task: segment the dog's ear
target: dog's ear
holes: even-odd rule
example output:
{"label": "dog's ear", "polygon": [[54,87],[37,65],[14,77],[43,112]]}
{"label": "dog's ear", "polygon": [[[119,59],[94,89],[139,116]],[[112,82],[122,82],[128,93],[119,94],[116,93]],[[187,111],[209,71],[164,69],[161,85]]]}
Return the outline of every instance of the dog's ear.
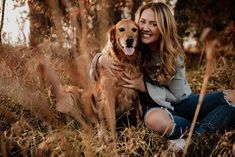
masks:
{"label": "dog's ear", "polygon": [[114,44],[115,46],[116,38],[115,40],[116,30],[116,26],[115,25],[113,26],[112,27],[109,31],[109,39],[113,46]]}

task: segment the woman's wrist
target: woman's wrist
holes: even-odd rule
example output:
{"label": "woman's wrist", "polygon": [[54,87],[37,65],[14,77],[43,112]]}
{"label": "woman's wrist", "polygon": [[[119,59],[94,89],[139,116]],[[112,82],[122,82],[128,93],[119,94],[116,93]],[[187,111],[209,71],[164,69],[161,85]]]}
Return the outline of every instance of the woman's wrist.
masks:
{"label": "woman's wrist", "polygon": [[146,93],[146,89],[144,81],[143,81],[142,85],[141,92]]}
{"label": "woman's wrist", "polygon": [[144,81],[146,81],[143,75],[143,80],[142,84],[143,90],[142,92],[147,93],[147,91],[146,82]]}
{"label": "woman's wrist", "polygon": [[140,89],[139,90],[144,93],[146,93],[146,88],[143,75],[141,76]]}

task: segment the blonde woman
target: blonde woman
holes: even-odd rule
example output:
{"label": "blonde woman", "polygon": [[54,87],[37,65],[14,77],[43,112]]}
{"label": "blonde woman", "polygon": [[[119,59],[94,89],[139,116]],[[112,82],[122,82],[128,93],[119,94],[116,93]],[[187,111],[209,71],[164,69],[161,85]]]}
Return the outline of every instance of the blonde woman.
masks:
{"label": "blonde woman", "polygon": [[[169,8],[164,3],[158,2],[160,3],[149,3],[139,8],[136,13],[135,20],[139,27],[141,39],[143,45],[142,50],[145,62],[143,70],[143,75],[133,80],[128,79],[128,75],[122,78],[126,83],[123,87],[132,88],[141,91],[141,98],[145,114],[144,119],[146,126],[160,134],[165,135],[170,139],[176,139],[184,136],[190,127],[198,101],[199,95],[192,93],[185,76],[184,54],[177,33],[177,29],[175,20]],[[213,132],[219,130],[223,130],[235,125],[235,110],[234,106],[235,102],[235,90],[230,90],[225,92],[214,92],[206,94],[198,118],[198,124],[195,129],[194,133],[200,135],[206,132]],[[114,70],[123,70],[119,66],[114,63],[98,53],[92,61],[91,71],[91,76],[95,76],[96,72],[95,69],[101,67],[101,66],[111,72]],[[181,138],[179,147],[183,148],[184,144],[184,140]]]}

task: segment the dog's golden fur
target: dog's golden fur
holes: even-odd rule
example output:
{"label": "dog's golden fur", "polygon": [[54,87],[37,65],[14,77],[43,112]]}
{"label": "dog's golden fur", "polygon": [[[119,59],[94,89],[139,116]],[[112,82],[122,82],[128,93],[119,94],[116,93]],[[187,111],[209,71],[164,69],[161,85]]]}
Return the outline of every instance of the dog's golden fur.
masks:
{"label": "dog's golden fur", "polygon": [[138,28],[136,24],[131,20],[122,20],[112,27],[108,33],[109,37],[106,46],[102,52],[102,57],[105,56],[111,59],[119,65],[125,70],[123,71],[114,71],[115,77],[110,73],[101,67],[98,70],[99,77],[96,83],[95,94],[95,105],[97,109],[98,117],[100,122],[107,130],[111,131],[111,135],[115,137],[116,131],[116,119],[124,113],[132,109],[136,109],[136,118],[140,117],[140,106],[138,94],[138,91],[130,88],[127,88],[120,86],[126,83],[122,80],[123,72],[131,79],[140,76],[140,70],[139,66],[140,64],[141,54],[139,50],[139,37]]}
{"label": "dog's golden fur", "polygon": [[134,109],[135,110],[137,121],[140,117],[140,110],[141,108],[138,95],[138,91],[133,89],[122,87],[125,82],[121,78],[124,72],[131,79],[137,77],[141,74],[140,69],[141,54],[139,50],[139,34],[137,25],[131,20],[122,20],[112,27],[108,33],[109,39],[105,47],[102,52],[102,56],[107,56],[122,67],[125,71],[115,71],[115,76],[113,76],[103,68],[98,68],[97,72],[99,75],[95,85],[90,87],[91,83],[90,81],[86,88],[82,92],[78,87],[72,86],[62,86],[55,73],[54,70],[43,61],[39,65],[41,68],[41,76],[46,79],[49,84],[52,85],[52,90],[56,98],[56,109],[73,117],[80,122],[82,127],[87,131],[92,130],[92,125],[96,124],[100,124],[101,129],[105,129],[111,131],[111,136],[115,138],[116,132],[116,119],[126,112]]}

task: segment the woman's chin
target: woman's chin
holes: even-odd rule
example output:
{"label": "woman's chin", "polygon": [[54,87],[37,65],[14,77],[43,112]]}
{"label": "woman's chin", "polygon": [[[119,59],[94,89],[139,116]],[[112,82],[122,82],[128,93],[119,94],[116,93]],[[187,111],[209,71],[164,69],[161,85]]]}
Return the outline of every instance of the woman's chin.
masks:
{"label": "woman's chin", "polygon": [[147,44],[149,43],[149,40],[144,38],[143,40],[143,38],[141,39],[142,43]]}
{"label": "woman's chin", "polygon": [[147,39],[141,39],[142,43],[147,44],[153,43],[150,41],[152,40]]}

